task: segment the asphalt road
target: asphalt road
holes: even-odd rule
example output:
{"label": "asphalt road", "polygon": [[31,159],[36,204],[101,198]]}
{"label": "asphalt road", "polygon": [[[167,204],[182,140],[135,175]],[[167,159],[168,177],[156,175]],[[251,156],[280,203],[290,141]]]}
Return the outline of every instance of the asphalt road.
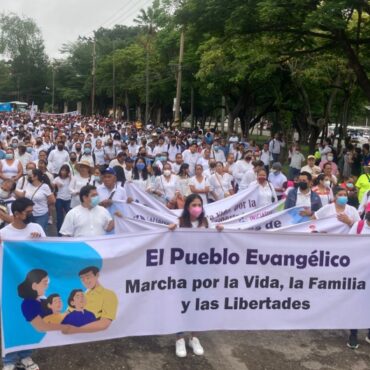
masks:
{"label": "asphalt road", "polygon": [[259,331],[255,332],[249,331],[232,332],[231,331],[199,333],[199,337],[205,350],[205,356],[194,356],[189,348],[187,358],[177,358],[175,354],[175,336],[167,336],[137,337],[86,344],[35,350],[33,357],[34,361],[38,363],[41,370],[108,370],[113,369],[140,370],[188,370],[192,369],[209,370],[317,370],[325,369],[342,370],[361,370],[370,369],[370,345],[363,340],[366,335],[366,331],[359,331],[360,347],[357,351],[346,348],[347,331]]}

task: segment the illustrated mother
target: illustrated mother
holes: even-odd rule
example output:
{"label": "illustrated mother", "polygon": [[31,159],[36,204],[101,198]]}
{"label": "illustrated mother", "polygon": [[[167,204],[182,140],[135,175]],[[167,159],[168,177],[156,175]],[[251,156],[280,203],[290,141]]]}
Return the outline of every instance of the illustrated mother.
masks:
{"label": "illustrated mother", "polygon": [[46,305],[42,304],[45,299],[45,293],[49,284],[49,278],[47,272],[41,269],[30,270],[25,279],[18,287],[18,294],[23,300],[21,306],[22,312],[26,320],[31,323],[34,329],[40,332],[54,331],[66,329],[67,325],[48,323],[44,322],[43,317],[51,314],[52,313],[49,309],[45,309]]}

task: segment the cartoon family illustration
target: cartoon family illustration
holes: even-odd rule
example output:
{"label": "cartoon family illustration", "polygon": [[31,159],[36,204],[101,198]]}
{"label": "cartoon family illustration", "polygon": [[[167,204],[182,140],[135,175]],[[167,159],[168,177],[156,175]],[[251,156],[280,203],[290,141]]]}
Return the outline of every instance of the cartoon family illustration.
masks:
{"label": "cartoon family illustration", "polygon": [[83,286],[87,289],[85,292],[81,289],[74,289],[70,292],[67,303],[68,305],[67,311],[63,312],[63,303],[60,294],[52,294],[45,298],[49,283],[48,273],[45,270],[39,269],[30,270],[25,279],[18,287],[18,294],[23,300],[21,306],[22,313],[27,321],[39,332],[56,331],[61,331],[65,334],[84,333],[95,332],[104,330],[108,328],[116,317],[118,302],[117,296],[114,292],[103,287],[99,281],[99,268],[95,266],[89,266],[79,272],[79,276]]}

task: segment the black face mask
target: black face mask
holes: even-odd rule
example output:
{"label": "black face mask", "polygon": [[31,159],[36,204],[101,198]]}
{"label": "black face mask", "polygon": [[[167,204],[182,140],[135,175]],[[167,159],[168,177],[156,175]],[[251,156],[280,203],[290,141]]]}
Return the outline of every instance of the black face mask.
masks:
{"label": "black face mask", "polygon": [[23,223],[27,225],[28,224],[32,222],[33,216],[34,215],[30,214],[24,219],[26,220],[23,220]]}
{"label": "black face mask", "polygon": [[294,188],[297,189],[298,189],[299,185],[299,183],[295,182],[294,183]]}
{"label": "black face mask", "polygon": [[76,152],[81,152],[81,148],[76,148]]}
{"label": "black face mask", "polygon": [[60,150],[63,150],[64,149],[64,145],[62,144],[58,144],[57,148]]}
{"label": "black face mask", "polygon": [[301,190],[307,190],[308,188],[308,183],[304,182],[299,182],[298,185]]}
{"label": "black face mask", "polygon": [[33,182],[32,178],[30,177],[28,177],[28,182],[32,184]]}
{"label": "black face mask", "polygon": [[176,140],[172,140],[171,143],[173,145],[177,144],[176,143]]}
{"label": "black face mask", "polygon": [[74,162],[78,159],[74,157],[70,158],[71,163],[72,162]]}

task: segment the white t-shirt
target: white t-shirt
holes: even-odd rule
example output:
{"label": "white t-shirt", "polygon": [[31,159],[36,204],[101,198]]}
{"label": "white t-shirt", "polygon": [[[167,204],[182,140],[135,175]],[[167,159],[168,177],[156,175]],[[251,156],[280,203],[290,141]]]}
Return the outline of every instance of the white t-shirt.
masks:
{"label": "white t-shirt", "polygon": [[104,184],[97,186],[97,190],[100,200],[101,201],[110,199],[112,200],[125,201],[127,200],[127,196],[126,191],[123,187],[119,186],[116,184],[112,190],[109,190]]}
{"label": "white t-shirt", "polygon": [[71,204],[71,208],[73,208],[78,205],[80,204],[80,202],[79,193],[82,187],[87,185],[91,183],[91,177],[85,178],[81,177],[79,173],[76,173],[76,175],[72,177],[69,187],[69,191],[71,192],[72,197]]}
{"label": "white t-shirt", "polygon": [[[198,181],[195,176],[191,178],[189,182],[189,186],[194,186],[196,190],[205,190],[206,187],[210,187],[210,185],[207,177],[203,175],[203,178],[201,182]],[[207,194],[205,193],[202,193],[198,194],[202,199],[203,200],[203,204],[207,204],[208,203],[207,198]]]}
{"label": "white t-shirt", "polygon": [[106,229],[109,223],[112,219],[112,217],[108,211],[104,207],[98,206],[91,209],[78,205],[69,212],[67,214],[65,218],[62,226],[60,232],[63,235],[74,237],[82,237],[101,236],[106,234]]}
{"label": "white t-shirt", "polygon": [[[316,219],[320,219],[340,214],[339,212],[338,214],[335,207],[335,203],[331,203],[324,206],[322,208],[315,212],[315,215]],[[341,212],[347,215],[353,222],[356,222],[360,220],[360,217],[357,210],[353,207],[347,204],[345,207],[344,212]]]}
{"label": "white t-shirt", "polygon": [[163,175],[156,177],[155,182],[155,190],[160,193],[165,197],[171,200],[175,197],[176,190],[178,190],[177,177],[176,175],[171,174],[170,178],[165,179],[164,175]]}
{"label": "white t-shirt", "polygon": [[0,234],[1,240],[22,239],[26,239],[31,238],[31,233],[35,232],[40,234],[42,238],[43,237],[47,237],[43,229],[39,224],[33,223],[28,223],[24,229],[17,229],[10,224],[6,226],[2,229],[0,230]]}
{"label": "white t-shirt", "polygon": [[232,177],[232,176],[227,173],[225,173],[221,176],[220,174],[216,173],[210,177],[209,181],[211,189],[216,195],[217,196],[217,200],[224,199],[225,197],[225,193],[229,193],[233,188],[231,182],[233,178]]}
{"label": "white t-shirt", "polygon": [[27,184],[24,189],[25,193],[25,197],[30,198],[34,203],[33,210],[33,214],[35,217],[43,215],[48,212],[48,204],[47,200],[48,196],[52,194],[51,190],[47,184],[43,184],[42,183],[40,187],[36,187],[27,181]]}
{"label": "white t-shirt", "polygon": [[71,178],[65,178],[63,179],[58,176],[54,179],[53,184],[56,185],[58,190],[56,199],[66,200],[65,201],[71,200],[71,192],[69,188],[70,182],[71,182]]}

